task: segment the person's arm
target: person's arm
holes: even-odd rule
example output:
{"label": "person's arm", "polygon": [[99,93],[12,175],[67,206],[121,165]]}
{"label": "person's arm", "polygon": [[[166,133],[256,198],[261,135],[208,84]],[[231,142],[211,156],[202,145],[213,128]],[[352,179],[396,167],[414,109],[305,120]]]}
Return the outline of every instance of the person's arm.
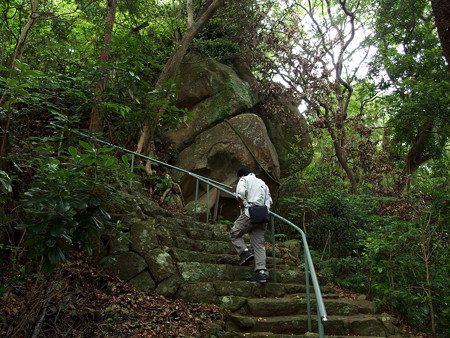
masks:
{"label": "person's arm", "polygon": [[269,188],[268,189],[267,184],[265,188],[266,190],[266,198],[265,205],[270,209],[273,202],[273,200],[272,200]]}
{"label": "person's arm", "polygon": [[244,206],[244,201],[239,197],[241,196],[237,196],[236,198],[238,202],[240,208],[243,208]]}
{"label": "person's arm", "polygon": [[238,183],[236,189],[236,198],[239,204],[239,207],[242,208],[245,206],[244,203],[244,201],[246,197],[247,192],[246,187],[246,182],[244,178],[241,178]]}

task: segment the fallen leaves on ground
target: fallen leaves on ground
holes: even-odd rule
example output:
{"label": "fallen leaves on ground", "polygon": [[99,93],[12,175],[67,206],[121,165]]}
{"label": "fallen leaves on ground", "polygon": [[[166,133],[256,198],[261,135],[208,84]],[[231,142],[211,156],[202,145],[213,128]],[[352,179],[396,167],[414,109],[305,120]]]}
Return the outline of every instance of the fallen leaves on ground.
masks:
{"label": "fallen leaves on ground", "polygon": [[211,323],[219,323],[224,317],[219,307],[206,304],[194,304],[181,300],[170,300],[158,295],[137,290],[97,266],[87,257],[79,253],[73,253],[67,262],[59,266],[49,276],[35,275],[31,278],[10,270],[1,271],[0,286],[8,289],[4,294],[0,306],[0,336],[17,337],[38,336],[91,337],[107,336],[140,337],[205,337]]}

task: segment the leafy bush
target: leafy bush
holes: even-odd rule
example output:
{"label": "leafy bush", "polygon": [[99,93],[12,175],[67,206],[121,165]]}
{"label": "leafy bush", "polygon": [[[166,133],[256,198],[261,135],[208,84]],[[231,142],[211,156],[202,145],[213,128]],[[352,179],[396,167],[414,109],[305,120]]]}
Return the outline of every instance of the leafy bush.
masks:
{"label": "leafy bush", "polygon": [[108,225],[111,218],[107,211],[108,207],[122,202],[120,195],[111,182],[111,177],[117,177],[121,179],[133,179],[133,174],[128,171],[128,160],[126,156],[122,156],[122,163],[115,157],[107,155],[113,149],[105,148],[96,149],[86,142],[80,141],[80,145],[85,151],[80,153],[75,147],[68,147],[69,154],[60,158],[36,158],[37,170],[29,190],[22,195],[21,203],[25,212],[24,222],[16,228],[25,230],[26,239],[24,246],[31,248],[30,253],[31,257],[44,256],[44,267],[48,270],[65,260],[64,252],[73,245],[80,245],[88,254],[93,252],[93,239],[97,238],[102,230]]}
{"label": "leafy bush", "polygon": [[12,192],[11,180],[12,180],[10,176],[4,171],[0,169],[0,205],[6,202],[6,194]]}
{"label": "leafy bush", "polygon": [[287,213],[287,218],[297,224],[301,224],[305,221],[305,228],[307,233],[308,241],[315,250],[321,250],[328,253],[328,256],[343,257],[351,254],[357,245],[358,239],[358,230],[365,228],[370,219],[370,211],[376,207],[377,199],[368,196],[356,195],[352,195],[343,190],[338,190],[330,189],[327,191],[308,198],[298,197],[291,197],[282,199],[281,205],[286,207]]}
{"label": "leafy bush", "polygon": [[411,221],[401,220],[397,217],[379,216],[373,215],[366,229],[360,229],[358,233],[358,247],[354,252],[353,257],[333,258],[321,264],[322,272],[328,275],[340,284],[365,293],[382,307],[386,307],[422,330],[429,329],[442,332],[449,329],[448,325],[449,317],[448,304],[450,300],[448,276],[450,272],[450,256],[448,252],[448,230],[442,221],[437,219],[434,223],[430,213],[425,213]]}

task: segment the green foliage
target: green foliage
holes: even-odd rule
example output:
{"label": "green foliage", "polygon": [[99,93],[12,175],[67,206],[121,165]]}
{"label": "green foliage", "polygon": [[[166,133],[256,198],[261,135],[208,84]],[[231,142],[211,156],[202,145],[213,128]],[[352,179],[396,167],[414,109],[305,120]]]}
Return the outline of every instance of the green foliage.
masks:
{"label": "green foliage", "polygon": [[172,182],[173,184],[172,178],[169,174],[165,173],[164,173],[160,175],[153,175],[149,177],[147,179],[152,187],[160,194],[164,193],[165,190],[172,187]]}
{"label": "green foliage", "polygon": [[412,190],[408,196],[395,198],[370,195],[351,195],[346,193],[342,181],[333,168],[324,162],[310,166],[289,183],[293,185],[290,197],[282,199],[287,218],[301,225],[304,221],[309,244],[321,254],[319,261],[325,258],[320,264],[320,271],[341,285],[366,294],[382,308],[387,308],[421,330],[431,331],[431,318],[435,319],[436,332],[446,332],[450,316],[448,305],[450,300],[448,279],[450,264],[448,241],[450,219],[448,175],[449,166],[448,155],[438,160],[432,160],[418,170],[411,184]]}
{"label": "green foliage", "polygon": [[[175,128],[193,117],[193,113],[184,108],[180,108],[174,105],[177,93],[175,85],[172,80],[164,84],[159,91],[153,86],[154,76],[158,73],[160,65],[156,64],[154,60],[139,53],[132,55],[124,55],[122,59],[102,65],[94,64],[92,66],[94,79],[105,74],[111,74],[110,86],[104,91],[101,104],[103,119],[106,125],[106,129],[115,131],[116,141],[133,137],[137,137],[136,131],[149,121],[160,128]],[[117,46],[114,51],[121,54],[126,52],[126,46]],[[159,111],[164,106],[164,113],[160,115]],[[141,64],[148,64],[147,68],[143,68]]]}
{"label": "green foliage", "polygon": [[110,177],[114,177],[118,179],[129,180],[133,178],[133,174],[129,172],[126,156],[121,163],[116,157],[109,155],[111,148],[101,148],[97,149],[83,141],[79,141],[82,152],[74,147],[68,147],[68,156],[41,158],[35,158],[36,173],[30,188],[22,196],[21,203],[25,213],[24,223],[16,229],[26,229],[26,239],[24,246],[31,248],[30,257],[44,256],[44,267],[48,270],[52,269],[55,265],[65,260],[64,252],[74,245],[79,245],[86,251],[91,254],[93,250],[94,241],[105,227],[109,226],[110,216],[107,211],[108,207],[122,202],[120,195],[112,183]]}
{"label": "green foliage", "polygon": [[17,67],[13,69],[9,69],[0,65],[0,71],[1,71],[10,76],[8,77],[0,77],[0,85],[3,89],[3,93],[7,98],[3,104],[3,108],[7,111],[17,104],[26,104],[32,97],[31,90],[39,88],[40,82],[40,78],[44,75],[42,72],[34,70],[28,65],[19,61],[17,63]]}
{"label": "green foliage", "polygon": [[6,202],[6,196],[7,194],[12,192],[12,185],[11,187],[12,178],[5,171],[1,170],[0,171],[0,205]]}
{"label": "green foliage", "polygon": [[414,150],[414,161],[420,164],[431,159],[439,159],[445,152],[445,145],[449,138],[448,117],[450,113],[450,75],[447,70],[431,13],[431,3],[423,0],[412,0],[398,1],[384,0],[377,3],[377,13],[375,25],[375,43],[379,49],[373,64],[373,72],[379,74],[385,69],[387,76],[382,77],[379,85],[379,89],[386,89],[390,92],[384,100],[390,117],[389,124],[393,131],[393,151],[402,164],[409,151]]}
{"label": "green foliage", "polygon": [[308,147],[306,150],[305,147],[302,143],[302,137],[298,135],[295,135],[295,142],[289,144],[290,148],[290,151],[287,157],[289,164],[289,168],[290,172],[294,175],[299,172],[305,169],[311,162],[313,156],[313,152],[312,147]]}
{"label": "green foliage", "polygon": [[13,69],[8,69],[0,66],[0,69],[4,71],[5,77],[0,76],[0,86],[4,91],[5,97],[2,110],[0,106],[0,118],[11,120],[12,137],[25,137],[21,132],[24,127],[23,121],[28,121],[32,120],[37,123],[39,119],[45,120],[46,118],[53,119],[68,125],[78,124],[84,111],[88,107],[87,103],[91,96],[90,92],[91,85],[88,79],[84,77],[85,74],[77,78],[67,77],[57,73],[51,73],[47,74],[41,71],[34,70],[27,64],[21,62],[17,62],[17,66]]}
{"label": "green foliage", "polygon": [[364,228],[358,229],[357,235],[358,241],[353,253],[347,257],[339,258],[332,258],[321,264],[321,271],[331,276],[338,283],[365,293],[382,307],[387,307],[423,331],[430,328],[431,317],[434,317],[438,331],[443,332],[449,329],[448,324],[449,317],[448,304],[450,300],[448,276],[450,272],[450,257],[448,247],[448,240],[449,228],[441,209],[437,217],[433,217],[436,210],[431,213],[420,213],[411,221],[402,220],[397,217],[392,217],[372,215]]}
{"label": "green foliage", "polygon": [[227,36],[229,29],[226,22],[221,18],[214,18],[209,21],[205,27],[192,42],[191,49],[197,51],[203,55],[209,56],[218,59],[226,64],[230,64],[228,59],[240,53],[240,49],[237,43],[229,39]]}
{"label": "green foliage", "polygon": [[371,196],[355,195],[351,195],[345,190],[330,190],[326,192],[315,195],[317,196],[306,198],[296,197],[284,198],[281,204],[286,206],[288,211],[287,218],[298,224],[303,224],[303,219],[307,220],[305,227],[310,245],[317,250],[322,250],[327,251],[328,255],[340,257],[350,255],[357,245],[358,237],[358,230],[366,227],[370,217],[371,209],[375,207],[375,201]]}

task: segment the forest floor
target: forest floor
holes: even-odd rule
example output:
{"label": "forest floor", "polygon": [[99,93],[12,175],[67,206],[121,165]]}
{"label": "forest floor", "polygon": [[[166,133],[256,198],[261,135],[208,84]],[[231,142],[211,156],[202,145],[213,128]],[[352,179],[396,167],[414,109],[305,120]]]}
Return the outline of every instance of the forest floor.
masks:
{"label": "forest floor", "polygon": [[139,337],[210,337],[209,330],[220,325],[224,315],[218,306],[205,304],[194,304],[179,300],[169,300],[156,294],[140,291],[131,287],[95,264],[91,258],[81,253],[71,253],[65,263],[60,265],[48,275],[33,274],[15,265],[13,260],[6,266],[0,259],[0,337],[95,337],[104,336]]}

